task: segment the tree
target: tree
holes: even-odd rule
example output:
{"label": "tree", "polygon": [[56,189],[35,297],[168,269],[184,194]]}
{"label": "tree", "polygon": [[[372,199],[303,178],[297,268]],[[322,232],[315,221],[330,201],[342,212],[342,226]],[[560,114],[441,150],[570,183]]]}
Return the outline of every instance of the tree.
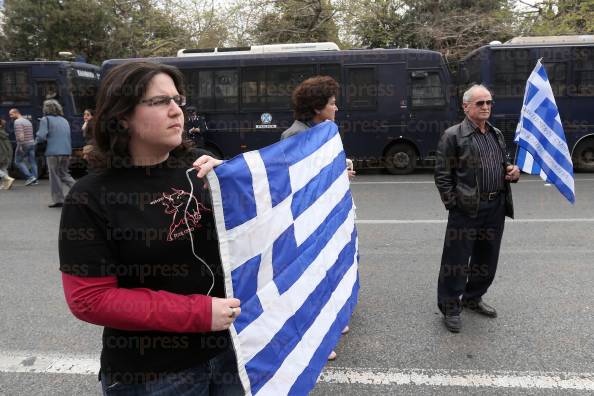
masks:
{"label": "tree", "polygon": [[334,21],[335,12],[329,0],[287,0],[281,1],[275,0],[267,3],[268,11],[263,14],[252,33],[255,42],[262,44],[283,43],[338,41],[338,29]]}
{"label": "tree", "polygon": [[529,9],[523,13],[524,19],[524,26],[528,26],[524,33],[531,35],[567,35],[590,34],[594,34],[594,0],[545,0],[535,4],[525,4]]}
{"label": "tree", "polygon": [[225,46],[229,41],[231,21],[236,15],[235,7],[231,6],[222,6],[213,0],[208,1],[198,0],[170,0],[171,14],[176,16],[176,21],[179,25],[184,27],[184,32],[179,43],[180,48],[207,48]]}
{"label": "tree", "polygon": [[355,16],[353,25],[361,44],[369,47],[388,46],[423,48],[441,51],[448,59],[458,59],[471,50],[494,40],[505,40],[513,36],[517,28],[510,0],[452,0],[448,1],[434,0],[363,0],[357,8],[360,12]]}
{"label": "tree", "polygon": [[103,28],[106,24],[108,15],[101,7],[97,0],[66,0],[62,1],[52,0],[46,1],[24,0],[5,0],[3,35],[4,58],[12,60],[27,60],[39,58],[48,59],[57,59],[59,51],[70,51],[92,58],[100,55],[100,49],[92,44],[104,35]]}
{"label": "tree", "polygon": [[168,55],[173,55],[180,45],[190,35],[184,27],[171,22],[175,20],[170,8],[165,7],[162,1],[150,0],[5,0],[3,33],[0,47],[6,50],[1,56],[8,60],[29,60],[39,58],[51,60],[58,59],[58,51],[70,51],[77,55],[85,55],[88,62],[99,63],[106,59],[122,57],[138,57]]}

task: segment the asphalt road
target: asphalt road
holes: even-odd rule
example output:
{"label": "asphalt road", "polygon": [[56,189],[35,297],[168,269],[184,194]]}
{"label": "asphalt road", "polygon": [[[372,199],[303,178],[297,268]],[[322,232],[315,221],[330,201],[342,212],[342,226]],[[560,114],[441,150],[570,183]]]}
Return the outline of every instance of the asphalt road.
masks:
{"label": "asphalt road", "polygon": [[[594,388],[571,389],[575,382],[562,380],[571,372],[592,382],[594,372],[594,174],[576,174],[576,205],[570,205],[555,189],[527,175],[514,188],[516,220],[507,220],[497,278],[484,300],[498,309],[499,317],[492,320],[464,311],[462,333],[454,335],[445,330],[435,303],[436,283],[447,215],[440,202],[430,173],[422,172],[406,176],[393,176],[376,173],[359,175],[352,185],[356,205],[360,245],[360,301],[351,322],[351,330],[336,348],[338,359],[327,366],[334,377],[322,376],[312,395],[502,395],[547,395],[592,394]],[[1,360],[11,353],[22,351],[40,355],[97,356],[100,350],[100,328],[77,320],[69,312],[64,301],[58,267],[57,239],[60,209],[48,209],[49,187],[46,179],[37,186],[25,187],[18,180],[11,191],[0,191],[0,395],[98,395],[101,391],[94,375],[13,372],[1,367]],[[484,386],[456,383],[457,374],[495,375],[493,384]],[[434,379],[443,374],[441,383],[397,380],[411,371],[415,373],[426,373]],[[533,385],[514,385],[514,379],[530,380],[537,377],[545,379]],[[553,386],[543,386],[547,378],[553,378]]]}

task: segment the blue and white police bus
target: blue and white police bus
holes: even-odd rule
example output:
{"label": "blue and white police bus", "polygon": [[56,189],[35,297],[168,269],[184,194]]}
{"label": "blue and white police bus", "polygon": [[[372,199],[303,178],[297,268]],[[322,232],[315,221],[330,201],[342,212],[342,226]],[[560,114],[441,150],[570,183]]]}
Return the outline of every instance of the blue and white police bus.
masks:
{"label": "blue and white police bus", "polygon": [[[36,132],[39,120],[42,116],[42,105],[44,100],[51,98],[58,100],[63,107],[65,117],[71,125],[74,167],[81,164],[77,162],[85,143],[81,131],[83,111],[87,108],[95,109],[95,98],[99,83],[99,67],[90,64],[64,61],[18,61],[16,62],[0,62],[0,115],[7,123],[7,128],[10,138],[14,142],[14,130],[8,113],[11,108],[18,108],[22,115],[31,121]],[[39,165],[44,168],[43,155],[38,155]]]}
{"label": "blue and white police bus", "polygon": [[477,49],[469,54],[462,60],[459,70],[459,82],[461,86],[481,82],[492,90],[495,103],[492,110],[492,121],[504,133],[510,156],[514,157],[516,149],[513,141],[516,127],[519,119],[526,82],[538,59],[542,58],[542,62],[546,69],[559,110],[575,170],[594,171],[594,35],[575,36],[519,37],[504,43],[495,42]]}
{"label": "blue and white police bus", "polygon": [[[228,158],[249,150],[258,149],[278,141],[282,131],[290,126],[293,120],[290,99],[293,88],[311,75],[328,75],[333,77],[341,84],[341,93],[337,99],[338,111],[337,118],[347,155],[355,161],[357,166],[385,167],[393,174],[411,173],[418,165],[431,160],[434,156],[439,134],[455,121],[458,105],[448,69],[440,53],[428,50],[398,49],[339,50],[335,43],[302,43],[214,49],[180,50],[176,57],[151,58],[150,60],[175,66],[181,70],[185,77],[189,105],[195,106],[206,119],[208,128],[205,138],[206,148],[221,157]],[[117,59],[103,62],[101,75],[113,66],[130,60]]]}

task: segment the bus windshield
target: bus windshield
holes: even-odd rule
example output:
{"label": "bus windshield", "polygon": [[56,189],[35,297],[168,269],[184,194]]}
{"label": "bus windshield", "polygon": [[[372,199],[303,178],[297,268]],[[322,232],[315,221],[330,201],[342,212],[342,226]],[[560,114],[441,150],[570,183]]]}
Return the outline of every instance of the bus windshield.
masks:
{"label": "bus windshield", "polygon": [[85,109],[93,109],[95,105],[95,98],[98,86],[98,78],[95,72],[79,69],[73,69],[70,78],[71,93],[73,98],[74,108],[74,114],[79,115],[83,113]]}

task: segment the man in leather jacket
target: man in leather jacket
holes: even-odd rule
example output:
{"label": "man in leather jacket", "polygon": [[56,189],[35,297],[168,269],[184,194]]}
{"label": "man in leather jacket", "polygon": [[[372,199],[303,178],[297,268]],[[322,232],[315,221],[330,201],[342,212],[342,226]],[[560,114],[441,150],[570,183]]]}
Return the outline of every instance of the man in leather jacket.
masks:
{"label": "man in leather jacket", "polygon": [[442,135],[438,145],[435,172],[435,182],[445,207],[449,212],[438,283],[438,306],[443,314],[445,327],[452,332],[459,332],[461,327],[460,312],[464,306],[487,317],[497,317],[497,311],[482,301],[482,297],[487,291],[495,276],[506,215],[513,219],[513,206],[510,182],[517,182],[520,174],[518,167],[508,162],[503,134],[488,122],[493,101],[490,91],[482,85],[474,85],[463,94],[463,107],[466,117],[462,122],[447,129]]}

